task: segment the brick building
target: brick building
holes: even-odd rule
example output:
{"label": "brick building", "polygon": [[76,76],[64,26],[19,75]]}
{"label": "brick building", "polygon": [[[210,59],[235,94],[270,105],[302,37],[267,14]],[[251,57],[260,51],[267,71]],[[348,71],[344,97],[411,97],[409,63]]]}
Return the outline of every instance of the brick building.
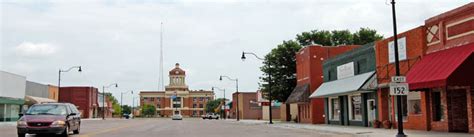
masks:
{"label": "brick building", "polygon": [[[242,119],[258,119],[258,120],[262,119],[262,108],[258,101],[257,96],[257,92],[241,92],[237,93],[233,93],[232,96],[232,108],[230,111],[230,117],[232,118],[236,118],[237,116],[237,109],[239,109],[239,118]],[[237,95],[239,100],[239,102],[238,100],[239,105],[236,109],[237,103]],[[272,112],[276,112],[274,111],[272,110]],[[274,115],[276,114],[271,114]]]}
{"label": "brick building", "polygon": [[376,103],[377,97],[376,99],[377,82],[375,72],[375,52],[373,43],[363,45],[359,48],[352,50],[329,59],[325,60],[323,66],[324,82],[309,98],[323,98],[325,101],[324,105],[325,111],[325,123],[329,124],[363,126],[370,126],[371,121],[376,120],[376,111],[377,107]]}
{"label": "brick building", "polygon": [[[283,116],[287,116],[286,120],[298,121],[304,123],[318,123],[320,124],[325,123],[323,115],[324,115],[324,99],[320,98],[313,99],[309,99],[309,97],[323,82],[323,61],[327,59],[348,51],[353,49],[359,47],[358,45],[336,46],[324,46],[314,45],[312,46],[307,46],[301,49],[296,55],[297,86],[294,89],[288,98],[285,102],[286,106],[282,108],[289,109],[290,114],[286,114]],[[289,112],[287,111],[281,110],[284,112]],[[293,108],[297,106],[297,109]]]}
{"label": "brick building", "polygon": [[[402,76],[406,76],[409,84],[410,91],[407,96],[402,96],[402,111],[404,128],[410,129],[474,133],[474,112],[473,108],[474,102],[472,98],[473,92],[474,82],[474,57],[472,54],[474,50],[474,3],[471,3],[431,18],[426,20],[424,25],[398,35],[400,65],[400,71]],[[389,95],[388,86],[391,77],[395,75],[393,48],[390,46],[394,38],[389,38],[384,40],[376,42],[376,55],[377,77],[379,84],[379,88],[377,93],[378,101],[378,119],[382,121],[391,121],[394,127],[397,128],[396,110],[396,98]]]}
{"label": "brick building", "polygon": [[208,101],[213,100],[214,98],[214,92],[210,91],[198,90],[189,90],[185,82],[185,78],[186,76],[185,71],[181,69],[177,62],[175,68],[169,71],[169,75],[170,81],[169,85],[165,87],[165,91],[140,91],[140,106],[147,104],[155,106],[157,116],[166,117],[172,116],[174,114],[180,114],[186,117],[198,117],[201,115],[207,114],[204,109]]}
{"label": "brick building", "polygon": [[[418,124],[423,125],[424,129],[429,130],[455,132],[465,132],[474,133],[474,64],[474,3],[471,3],[431,18],[425,21],[426,31],[426,55],[422,57],[420,61],[414,65],[407,75],[407,80],[411,91],[418,91],[421,95],[421,112],[423,117],[416,121],[408,125],[418,126]],[[410,110],[410,104],[407,109]]]}
{"label": "brick building", "polygon": [[[376,49],[376,68],[378,84],[377,98],[378,114],[378,120],[383,121],[391,121],[396,127],[396,98],[389,95],[389,85],[392,76],[395,76],[395,70],[393,50],[393,37],[392,37],[376,42],[375,51]],[[421,26],[396,35],[397,36],[399,45],[400,73],[404,77],[410,69],[420,60],[424,53],[425,49],[425,28]],[[420,106],[426,104],[422,99],[426,95],[422,92],[411,92],[408,96],[411,103],[408,104],[406,96],[403,104],[405,106],[403,111],[404,125],[405,128],[410,129],[427,130],[425,114],[426,114],[425,110],[418,110],[410,109],[410,113],[406,108],[407,105],[416,105]]]}
{"label": "brick building", "polygon": [[98,113],[98,100],[97,102],[98,96],[98,89],[94,87],[60,87],[59,98],[59,102],[66,102],[74,104],[78,109],[80,111],[82,119],[83,118],[96,118]]}

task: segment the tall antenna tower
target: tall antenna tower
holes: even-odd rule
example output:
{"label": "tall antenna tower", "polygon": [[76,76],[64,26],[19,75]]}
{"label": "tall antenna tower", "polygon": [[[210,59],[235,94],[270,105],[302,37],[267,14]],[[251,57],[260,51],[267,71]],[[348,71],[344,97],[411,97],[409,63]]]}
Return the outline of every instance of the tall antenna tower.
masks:
{"label": "tall antenna tower", "polygon": [[159,76],[158,85],[159,83],[158,87],[158,91],[162,91],[164,87],[164,83],[163,68],[163,22],[161,22],[161,27],[160,25],[161,29],[160,27],[161,31],[160,32],[160,57]]}

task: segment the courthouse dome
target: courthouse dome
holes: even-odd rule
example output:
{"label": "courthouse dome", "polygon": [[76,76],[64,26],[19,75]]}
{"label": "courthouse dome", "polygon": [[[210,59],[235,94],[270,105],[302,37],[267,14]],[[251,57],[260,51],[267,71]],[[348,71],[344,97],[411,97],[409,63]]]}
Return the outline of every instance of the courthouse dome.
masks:
{"label": "courthouse dome", "polygon": [[180,64],[178,63],[176,63],[175,68],[170,71],[169,70],[169,75],[185,75],[185,71],[180,68]]}

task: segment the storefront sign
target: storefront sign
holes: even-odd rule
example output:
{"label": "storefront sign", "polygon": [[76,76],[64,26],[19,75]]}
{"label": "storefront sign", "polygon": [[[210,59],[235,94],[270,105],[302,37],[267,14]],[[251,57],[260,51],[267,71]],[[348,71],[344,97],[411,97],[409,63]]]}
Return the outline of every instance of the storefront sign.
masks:
{"label": "storefront sign", "polygon": [[[406,38],[404,37],[398,39],[398,53],[399,61],[405,60],[407,59],[406,48]],[[389,59],[389,63],[393,63],[395,62],[395,58],[394,43],[395,42],[391,41],[388,43],[389,51],[388,49]]]}
{"label": "storefront sign", "polygon": [[349,63],[348,63],[341,65],[337,67],[337,79],[341,79],[354,76],[354,64],[355,63],[351,62]]}
{"label": "storefront sign", "polygon": [[408,83],[390,83],[390,95],[408,95],[409,91]]}

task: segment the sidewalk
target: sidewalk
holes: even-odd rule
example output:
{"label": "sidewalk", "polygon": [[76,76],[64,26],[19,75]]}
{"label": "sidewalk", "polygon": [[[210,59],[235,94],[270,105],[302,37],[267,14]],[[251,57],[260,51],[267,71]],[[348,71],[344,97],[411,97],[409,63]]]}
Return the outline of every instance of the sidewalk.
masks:
{"label": "sidewalk", "polygon": [[0,128],[11,127],[17,126],[15,125],[17,124],[16,121],[12,121],[14,122],[0,122]]}
{"label": "sidewalk", "polygon": [[[377,137],[394,136],[398,133],[397,129],[393,129],[373,128],[369,127],[347,126],[332,125],[322,124],[310,124],[294,123],[277,121],[273,121],[274,124],[268,126],[280,128],[304,129],[309,130],[314,130],[319,132],[332,133],[338,133],[351,134],[357,137]],[[410,137],[473,137],[473,134],[463,133],[456,133],[440,132],[432,131],[410,130],[404,130],[405,134]],[[268,124],[268,121],[256,120],[241,120],[238,122],[234,119],[230,121],[241,124]]]}

